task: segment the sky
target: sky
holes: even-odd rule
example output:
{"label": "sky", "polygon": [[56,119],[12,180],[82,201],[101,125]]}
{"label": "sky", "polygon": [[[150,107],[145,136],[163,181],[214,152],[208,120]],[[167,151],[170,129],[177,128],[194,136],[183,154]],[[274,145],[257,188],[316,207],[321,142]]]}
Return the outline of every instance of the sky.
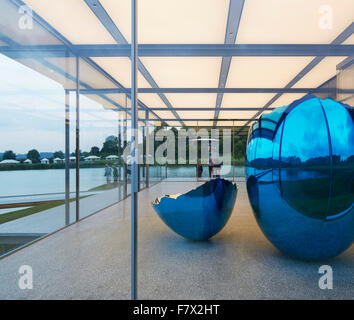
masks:
{"label": "sky", "polygon": [[[16,154],[25,153],[34,148],[41,152],[53,152],[59,150],[64,150],[64,143],[65,95],[62,85],[22,64],[3,55],[0,56],[0,151],[13,150]],[[100,104],[82,95],[80,95],[80,150],[89,152],[92,146],[101,147],[107,136],[118,134],[117,112],[104,109]],[[73,93],[70,97],[70,122],[71,126],[70,135],[70,145],[71,153],[75,148],[75,96]]]}

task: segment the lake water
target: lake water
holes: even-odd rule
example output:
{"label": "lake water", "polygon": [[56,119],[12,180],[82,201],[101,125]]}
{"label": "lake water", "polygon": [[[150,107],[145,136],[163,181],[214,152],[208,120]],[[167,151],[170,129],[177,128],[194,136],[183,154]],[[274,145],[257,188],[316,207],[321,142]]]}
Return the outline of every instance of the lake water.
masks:
{"label": "lake water", "polygon": [[[24,170],[4,171],[0,171],[0,197],[14,196],[36,194],[61,193],[65,192],[65,169],[57,169],[53,170]],[[104,170],[103,168],[82,168],[80,171],[80,190],[85,191],[105,183]],[[75,169],[70,169],[70,190],[75,192]]]}
{"label": "lake water", "polygon": [[[65,193],[65,169],[53,169],[51,170],[26,170],[0,171],[0,198],[7,197],[56,193]],[[80,191],[87,191],[95,187],[105,184],[104,168],[80,168]],[[168,178],[179,177],[187,177],[192,178],[196,176],[196,168],[192,166],[182,166],[178,167],[169,167],[167,174]],[[156,180],[160,176],[165,174],[165,167],[150,167],[150,176],[152,180]],[[70,169],[70,191],[75,192],[75,168]],[[244,167],[234,167],[235,176],[244,176]],[[204,166],[202,177],[208,177],[208,168]],[[232,177],[234,172],[232,170],[225,176]]]}

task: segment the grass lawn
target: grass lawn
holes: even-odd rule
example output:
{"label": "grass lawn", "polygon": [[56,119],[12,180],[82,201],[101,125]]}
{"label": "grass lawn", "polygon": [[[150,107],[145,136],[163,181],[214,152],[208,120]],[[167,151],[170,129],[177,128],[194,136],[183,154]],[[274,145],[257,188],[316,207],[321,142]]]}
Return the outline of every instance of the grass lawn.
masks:
{"label": "grass lawn", "polygon": [[[42,204],[28,208],[10,212],[9,213],[1,214],[0,217],[0,224],[1,224],[14,220],[31,215],[36,213],[56,207],[65,204],[65,200],[56,200],[50,203]],[[70,203],[76,200],[76,198],[72,199],[70,199]],[[83,196],[79,198],[81,199],[86,197],[88,196]]]}
{"label": "grass lawn", "polygon": [[99,191],[110,190],[115,188],[119,186],[117,185],[123,184],[123,182],[121,182],[114,184],[115,183],[104,184],[90,189],[87,191]]}

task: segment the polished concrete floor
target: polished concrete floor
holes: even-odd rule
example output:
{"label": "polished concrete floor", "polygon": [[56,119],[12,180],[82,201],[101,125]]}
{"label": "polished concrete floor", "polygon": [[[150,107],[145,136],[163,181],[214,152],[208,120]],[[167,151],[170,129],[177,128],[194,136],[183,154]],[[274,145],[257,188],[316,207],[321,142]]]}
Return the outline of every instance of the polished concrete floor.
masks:
{"label": "polished concrete floor", "polygon": [[[190,242],[173,233],[156,215],[150,204],[157,196],[187,191],[195,187],[197,182],[183,182],[162,182],[139,193],[139,245],[138,258],[139,268],[138,293],[140,299],[348,299],[354,299],[354,245],[339,257],[322,263],[311,263],[294,260],[281,254],[266,240],[254,220],[243,181],[238,182],[239,192],[233,214],[225,228],[208,242]],[[29,246],[5,258],[0,261],[0,299],[130,299],[130,197],[128,199]],[[318,285],[320,275],[317,270],[323,263],[333,267],[333,290],[321,290]],[[33,270],[33,290],[21,290],[18,286],[19,275],[18,270],[21,265],[30,265]]]}

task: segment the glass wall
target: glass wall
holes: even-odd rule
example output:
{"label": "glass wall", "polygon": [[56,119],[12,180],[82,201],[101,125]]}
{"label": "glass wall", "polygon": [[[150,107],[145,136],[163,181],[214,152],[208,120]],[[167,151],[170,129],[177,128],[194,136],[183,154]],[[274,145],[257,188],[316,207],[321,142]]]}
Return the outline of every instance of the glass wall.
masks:
{"label": "glass wall", "polygon": [[70,210],[70,204],[75,201],[75,183],[74,164],[71,159],[66,160],[66,152],[74,148],[75,102],[75,96],[68,91],[75,89],[75,82],[73,78],[63,76],[67,74],[75,74],[76,62],[75,57],[40,59],[34,56],[19,57],[14,58],[4,55],[0,55],[0,108],[1,112],[0,123],[0,256],[29,242],[37,239],[61,228],[75,220],[75,212]]}
{"label": "glass wall", "polygon": [[[211,178],[220,177],[233,180],[245,177],[245,145],[248,137],[242,133],[238,133],[239,127],[230,126],[228,127],[218,127],[214,128],[210,126],[202,127],[197,126],[186,127],[186,128],[175,126],[160,127],[156,126],[155,133],[163,128],[168,132],[170,131],[174,137],[175,159],[174,163],[170,161],[164,162],[161,168],[162,174],[170,180],[207,180]],[[183,142],[185,146],[181,152],[179,150],[179,144]],[[163,142],[155,141],[155,150]]]}
{"label": "glass wall", "polygon": [[[97,89],[122,89],[120,85],[89,58],[78,58],[62,39],[32,18],[30,28],[21,28],[19,22],[25,13],[14,4],[6,1],[1,4],[1,47],[18,47],[18,45],[60,45],[65,49],[61,52],[49,52],[39,53],[34,50],[3,50],[0,56],[0,250],[0,256],[60,229],[121,200],[130,195],[130,161],[124,162],[124,151],[131,139],[130,124],[130,102],[125,93],[99,93]],[[141,144],[145,143],[145,117],[141,123]],[[143,166],[141,187],[146,187],[147,169]]]}

